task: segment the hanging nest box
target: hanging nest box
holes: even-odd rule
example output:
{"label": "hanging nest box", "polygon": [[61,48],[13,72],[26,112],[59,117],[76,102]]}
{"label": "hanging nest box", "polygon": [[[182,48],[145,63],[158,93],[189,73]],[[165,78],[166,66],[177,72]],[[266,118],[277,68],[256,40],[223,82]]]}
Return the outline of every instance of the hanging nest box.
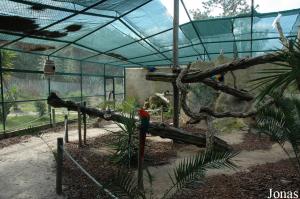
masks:
{"label": "hanging nest box", "polygon": [[47,59],[44,66],[44,74],[47,76],[54,75],[55,73],[55,65],[53,60]]}

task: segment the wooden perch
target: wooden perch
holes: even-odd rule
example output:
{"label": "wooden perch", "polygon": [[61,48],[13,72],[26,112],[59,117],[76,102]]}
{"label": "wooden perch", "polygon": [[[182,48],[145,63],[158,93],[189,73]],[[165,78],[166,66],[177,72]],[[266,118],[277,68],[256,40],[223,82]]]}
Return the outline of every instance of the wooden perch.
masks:
{"label": "wooden perch", "polygon": [[[206,136],[203,134],[197,135],[193,135],[186,131],[166,125],[162,123],[150,123],[149,129],[149,133],[153,135],[159,136],[163,138],[168,138],[176,141],[183,142],[187,144],[192,144],[201,147],[206,147]],[[123,122],[130,119],[118,113],[114,112],[109,112],[100,110],[93,108],[88,108],[80,105],[80,111],[89,115],[89,116],[98,117],[102,118],[106,120],[110,120],[121,123],[125,123]],[[59,98],[55,93],[51,93],[47,100],[48,104],[56,108],[61,108],[63,107],[73,111],[77,111],[79,105],[71,101],[65,101]],[[231,147],[224,141],[216,137],[215,136],[214,148],[220,150],[231,150]]]}

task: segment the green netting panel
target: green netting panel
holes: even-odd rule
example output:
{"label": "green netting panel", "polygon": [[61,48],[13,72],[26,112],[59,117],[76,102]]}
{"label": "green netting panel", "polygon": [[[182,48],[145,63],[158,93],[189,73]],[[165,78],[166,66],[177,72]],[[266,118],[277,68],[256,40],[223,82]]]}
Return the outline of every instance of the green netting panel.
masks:
{"label": "green netting panel", "polygon": [[83,60],[82,65],[82,70],[83,68],[82,72],[83,74],[104,75],[104,65],[102,64],[93,63],[89,62],[84,62]]}
{"label": "green netting panel", "polygon": [[[197,32],[199,33],[200,38],[204,41],[215,41],[230,40],[233,38],[232,31],[232,20],[230,19],[208,19],[210,20],[195,21],[193,22]],[[197,41],[199,42],[198,36],[195,31],[191,23],[189,23],[182,26],[181,25],[182,29],[187,37],[192,41]]]}
{"label": "green netting panel", "polygon": [[[10,112],[7,117],[6,122],[6,130],[9,131],[14,131],[22,129],[40,125],[47,124],[50,122],[48,113],[46,101],[40,101],[38,102],[30,102],[18,103],[14,103],[10,110]],[[1,124],[0,128],[2,128]]]}
{"label": "green netting panel", "polygon": [[4,96],[4,100],[7,101],[29,100],[39,99],[43,99],[47,98],[48,94],[48,84],[43,74],[31,73],[23,73],[17,72],[15,73],[7,72],[3,75],[4,79],[4,93],[8,94]]}
{"label": "green netting panel", "polygon": [[[2,16],[6,14],[7,14],[11,16],[18,16],[23,17],[29,19],[33,19],[33,23],[34,22],[39,26],[35,29],[39,29],[45,27],[54,22],[62,19],[74,13],[68,12],[49,9],[38,10],[32,9],[32,6],[21,3],[19,3],[7,0],[3,0],[1,1],[0,2],[0,6],[1,14]],[[15,29],[19,29],[19,27],[10,27]],[[14,21],[11,21],[11,25],[12,24],[14,24]],[[5,22],[9,23],[10,21],[8,20]],[[31,26],[27,26],[28,29]],[[22,25],[20,24],[22,23],[18,24],[16,25]]]}
{"label": "green netting panel", "polygon": [[[159,48],[160,51],[163,51],[172,49],[173,45],[173,30],[171,30],[166,32],[165,32],[158,35],[154,36],[150,38],[149,37],[149,41]],[[180,30],[179,33],[179,40],[178,42],[179,46],[184,46],[190,44],[190,42],[184,35]]]}
{"label": "green netting panel", "polygon": [[57,56],[69,58],[75,58],[80,60],[97,54],[96,52],[92,51],[89,50],[78,46],[73,45],[69,45],[71,46],[66,47],[59,51],[53,54],[53,56]]}
{"label": "green netting panel", "polygon": [[[236,42],[237,51],[240,52],[247,52],[251,51],[251,41],[238,41],[240,42]],[[232,44],[233,46],[233,43]]]}
{"label": "green netting panel", "polygon": [[122,67],[107,65],[105,71],[105,75],[108,76],[123,76],[124,74],[124,68]]}
{"label": "green netting panel", "polygon": [[155,55],[144,56],[142,57],[130,59],[130,61],[137,62],[143,62],[155,60],[160,60],[165,58],[163,57],[159,54],[155,54]]}
{"label": "green netting panel", "polygon": [[[194,55],[199,55],[204,53],[204,49],[202,45],[197,45],[188,47],[180,48],[179,53],[179,57],[184,57]],[[164,53],[168,58],[172,58],[173,56],[173,52],[171,51],[169,51]]]}
{"label": "green netting panel", "polygon": [[[109,11],[113,11],[119,14],[123,14],[147,2],[147,0],[107,0],[109,1],[104,1],[104,2],[92,8],[94,8],[95,9]],[[66,2],[64,1],[70,2],[87,7],[92,5],[98,2],[97,0],[88,0],[90,1],[82,0],[58,0],[56,1]]]}
{"label": "green netting panel", "polygon": [[223,50],[223,52],[233,52],[233,47],[234,43],[232,42],[225,42],[221,43],[205,43],[204,45],[207,50],[210,54],[213,53],[220,53],[221,50]]}
{"label": "green netting panel", "polygon": [[55,64],[55,70],[56,72],[73,73],[80,73],[80,62],[78,61],[68,59],[58,58],[51,58],[51,60],[53,60]]}
{"label": "green netting panel", "polygon": [[93,96],[104,95],[104,78],[102,77],[84,76],[82,78],[82,95],[85,96]]}
{"label": "green netting panel", "polygon": [[[0,46],[2,46],[10,42],[11,41],[15,40],[21,37],[7,34],[0,33]],[[0,31],[1,33],[1,29]]]}
{"label": "green netting panel", "polygon": [[124,95],[123,94],[119,94],[115,96],[115,99],[117,104],[122,102],[124,99]]}
{"label": "green netting panel", "polygon": [[86,97],[82,99],[85,101],[86,101],[88,107],[93,107],[93,108],[97,107],[101,108],[101,104],[103,104],[104,100],[104,96],[98,96],[94,97]]}
{"label": "green netting panel", "polygon": [[199,56],[189,56],[191,57],[180,58],[179,60],[179,64],[187,64],[191,62],[196,62],[194,61],[200,60]]}
{"label": "green netting panel", "polygon": [[80,77],[76,76],[68,76],[56,75],[52,77],[51,78],[51,86],[50,88],[51,92],[55,92],[56,93],[61,97],[74,97],[78,99],[80,99],[81,94],[80,87]]}
{"label": "green netting panel", "polygon": [[121,56],[126,58],[127,59],[134,58],[132,57],[142,56],[155,53],[157,52],[146,43],[143,41],[139,41],[141,42],[131,44],[131,45],[126,46],[122,48],[116,50],[110,52],[118,55],[122,55]]}
{"label": "green netting panel", "polygon": [[9,50],[4,50],[2,51],[3,57],[3,59],[6,59],[5,56],[9,56],[8,55],[12,57],[11,65],[7,66],[8,65],[4,65],[1,67],[7,68],[11,68],[21,70],[44,71],[43,70],[43,64],[46,57],[44,56],[37,55],[28,53],[17,52]]}
{"label": "green netting panel", "polygon": [[128,28],[119,21],[116,21],[111,24],[103,28],[76,42],[76,43],[84,45],[88,45],[90,47],[99,51],[107,51],[115,48],[135,41],[137,38]]}
{"label": "green netting panel", "polygon": [[105,64],[113,62],[117,62],[121,60],[113,57],[119,57],[126,60],[128,58],[125,58],[118,54],[110,54],[113,56],[103,55],[105,54],[101,54],[99,55],[85,60],[87,61],[96,62],[100,63]]}
{"label": "green netting panel", "polygon": [[37,52],[41,54],[47,55],[53,52],[57,49],[61,48],[61,47],[66,45],[68,43],[61,42],[57,42],[48,40],[29,38],[25,38],[6,46],[7,49],[16,50],[21,50],[27,52]]}
{"label": "green netting panel", "polygon": [[51,28],[49,28],[45,30],[53,31],[57,31],[61,32],[66,33],[66,36],[61,37],[57,38],[65,41],[73,41],[80,38],[97,29],[101,27],[107,23],[113,20],[114,19],[101,17],[93,16],[88,16],[83,14],[79,14],[79,15],[73,17],[63,22],[50,27]]}
{"label": "green netting panel", "polygon": [[128,23],[140,32],[144,37],[149,36],[162,31],[172,28],[173,24],[173,20],[171,16],[167,13],[167,9],[163,6],[159,0],[153,0],[153,1],[147,4],[124,17]]}
{"label": "green netting panel", "polygon": [[172,64],[168,61],[166,60],[159,60],[161,61],[157,61],[147,62],[143,63],[143,65],[148,66],[161,66],[170,65]]}
{"label": "green netting panel", "polygon": [[124,78],[115,78],[115,94],[123,94],[124,92]]}

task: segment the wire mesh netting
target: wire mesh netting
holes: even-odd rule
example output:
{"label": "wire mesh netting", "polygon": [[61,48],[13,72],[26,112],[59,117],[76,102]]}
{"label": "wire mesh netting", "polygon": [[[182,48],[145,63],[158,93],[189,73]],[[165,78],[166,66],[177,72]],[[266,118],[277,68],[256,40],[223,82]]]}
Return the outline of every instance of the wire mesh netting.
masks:
{"label": "wire mesh netting", "polygon": [[[48,1],[30,0],[26,1],[16,0],[5,0],[0,3],[1,12],[0,17],[0,38],[2,48],[30,52],[34,52],[39,54],[114,65],[118,66],[135,67],[172,64],[172,31],[173,21],[172,14],[160,0],[150,0],[126,1],[122,0],[92,1],[77,1],[67,0]],[[222,49],[225,54],[231,57],[236,46],[239,54],[247,56],[275,50],[281,47],[278,32],[271,26],[278,13],[283,14],[280,21],[285,35],[292,39],[296,37],[300,20],[299,14],[300,9],[270,13],[260,13],[259,7],[252,12],[246,12],[236,16],[229,12],[225,17],[219,16],[203,20],[181,20],[179,35],[179,62],[183,64],[205,57],[211,58],[217,55]],[[191,18],[191,9],[190,2],[180,1],[180,10],[187,11],[182,13],[182,19]]]}
{"label": "wire mesh netting", "polygon": [[[44,116],[39,113],[43,111],[49,114],[48,107],[44,104],[49,92],[54,91],[66,99],[72,99],[78,102],[87,101],[88,105],[97,106],[107,99],[113,90],[115,100],[122,100],[125,94],[124,87],[124,67],[171,66],[173,57],[173,17],[172,13],[166,5],[173,7],[173,1],[165,0],[91,0],[87,1],[79,0],[1,0],[0,5],[0,46],[2,55],[1,86],[2,93],[1,98],[0,117],[3,129],[6,123],[7,130],[16,125],[13,121],[19,121],[27,124],[30,119],[33,121]],[[199,59],[212,59],[218,56],[221,50],[228,57],[232,57],[237,53],[239,57],[254,56],[263,53],[274,51],[282,47],[277,30],[272,27],[272,23],[280,12],[281,16],[280,21],[285,36],[290,39],[296,39],[300,22],[300,8],[288,7],[293,10],[264,13],[261,7],[256,7],[263,1],[255,0],[252,8],[238,14],[230,12],[212,16],[206,19],[193,19],[192,13],[193,7],[192,1],[180,0],[179,63],[183,65]],[[56,75],[49,78],[44,76],[43,71],[44,61],[49,58],[55,61],[56,69]],[[63,109],[57,110],[58,118],[67,112]],[[48,114],[45,123],[50,122]]]}

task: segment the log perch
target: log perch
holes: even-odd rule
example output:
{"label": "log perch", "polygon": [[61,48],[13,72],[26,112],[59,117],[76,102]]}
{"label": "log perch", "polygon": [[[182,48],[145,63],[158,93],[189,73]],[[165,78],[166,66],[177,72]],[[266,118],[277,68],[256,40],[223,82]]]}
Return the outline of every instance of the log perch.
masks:
{"label": "log perch", "polygon": [[[186,144],[190,144],[195,145],[199,147],[206,147],[206,137],[204,134],[194,135],[182,129],[172,127],[162,123],[150,123],[149,129],[149,133],[153,135],[171,139],[175,141],[182,142]],[[94,108],[90,108],[79,105],[72,101],[65,101],[60,98],[54,93],[52,92],[47,99],[47,103],[52,106],[56,108],[66,108],[72,111],[77,111],[79,106],[82,113],[86,113],[90,116],[104,118],[102,119],[123,123],[127,120],[129,120],[129,118],[123,116],[123,115],[116,112],[110,112],[99,110]],[[214,148],[218,150],[232,150],[232,147],[223,140],[215,136]]]}

